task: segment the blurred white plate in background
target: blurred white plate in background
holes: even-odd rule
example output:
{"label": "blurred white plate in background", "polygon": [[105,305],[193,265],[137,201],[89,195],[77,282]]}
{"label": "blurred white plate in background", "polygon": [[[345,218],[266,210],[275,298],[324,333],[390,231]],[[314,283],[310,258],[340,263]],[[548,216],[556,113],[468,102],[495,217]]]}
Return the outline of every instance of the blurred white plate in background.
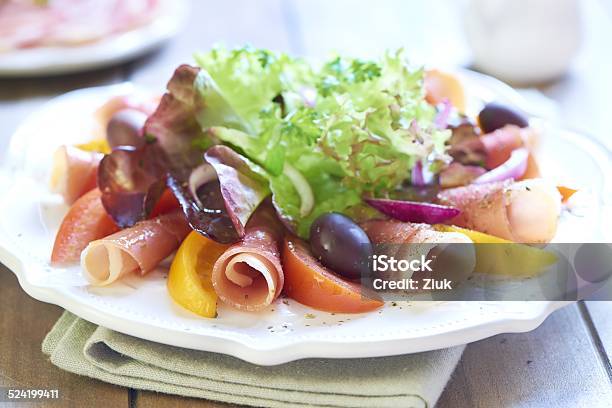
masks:
{"label": "blurred white plate in background", "polygon": [[27,49],[22,49],[0,54],[0,77],[27,77],[70,73],[106,67],[124,62],[143,55],[159,46],[177,33],[187,13],[188,5],[185,0],[161,0],[159,14],[148,24],[131,30],[104,38],[94,42],[76,46],[38,47]]}

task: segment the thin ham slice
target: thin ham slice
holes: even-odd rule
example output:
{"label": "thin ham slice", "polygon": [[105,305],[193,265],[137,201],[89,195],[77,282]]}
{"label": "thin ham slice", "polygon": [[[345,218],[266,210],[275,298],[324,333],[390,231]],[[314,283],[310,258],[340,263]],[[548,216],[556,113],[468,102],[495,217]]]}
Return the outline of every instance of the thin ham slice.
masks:
{"label": "thin ham slice", "polygon": [[284,277],[280,259],[280,247],[283,236],[284,230],[273,209],[269,203],[264,203],[254,214],[246,226],[243,240],[227,249],[225,253],[219,257],[213,268],[212,281],[215,290],[220,299],[226,303],[238,309],[250,311],[260,310],[271,304],[281,293],[284,283]]}
{"label": "thin ham slice", "polygon": [[45,12],[31,2],[10,0],[12,1],[0,1],[0,53],[15,50],[13,49],[23,48],[37,44],[46,35],[52,30],[52,27],[60,22],[60,18],[55,13]]}
{"label": "thin ham slice", "polygon": [[105,139],[107,135],[107,128],[110,121],[115,114],[123,110],[135,110],[141,112],[147,116],[153,113],[159,102],[159,97],[152,97],[135,93],[126,95],[119,95],[111,98],[98,108],[94,114],[95,122],[95,127],[92,131],[97,139]]}
{"label": "thin ham slice", "polygon": [[92,242],[86,247],[81,256],[81,264],[87,278],[93,285],[100,286],[107,285],[119,279],[127,274],[136,272],[143,275],[152,270],[164,259],[177,249],[184,238],[191,230],[181,212],[176,211],[169,214],[161,215],[157,218],[140,222],[132,227],[120,231],[105,238]]}
{"label": "thin ham slice", "polygon": [[448,205],[461,209],[461,213],[447,223],[493,235],[502,238],[516,242],[527,243],[543,243],[550,242],[556,233],[557,224],[561,209],[561,198],[555,186],[541,179],[532,179],[516,182],[509,180],[479,185],[475,184],[442,191],[438,195],[438,203]]}
{"label": "thin ham slice", "polygon": [[524,130],[516,126],[509,125],[490,133],[481,136],[480,140],[484,147],[486,154],[486,159],[485,164],[487,169],[494,169],[508,160],[513,150],[517,149],[523,146],[525,141]]}
{"label": "thin ham slice", "polygon": [[50,182],[51,191],[62,195],[66,203],[70,205],[87,192],[96,187],[97,173],[98,165],[104,155],[102,153],[85,151],[72,146],[60,146],[54,154],[52,172]]}
{"label": "thin ham slice", "polygon": [[499,166],[508,160],[513,151],[521,147],[526,147],[529,151],[533,151],[537,146],[538,141],[536,131],[531,128],[523,128],[513,125],[508,125],[490,133],[479,136],[475,133],[469,133],[465,135],[456,130],[457,134],[454,133],[450,148],[449,153],[458,163],[473,165],[484,165],[486,169],[490,170]]}

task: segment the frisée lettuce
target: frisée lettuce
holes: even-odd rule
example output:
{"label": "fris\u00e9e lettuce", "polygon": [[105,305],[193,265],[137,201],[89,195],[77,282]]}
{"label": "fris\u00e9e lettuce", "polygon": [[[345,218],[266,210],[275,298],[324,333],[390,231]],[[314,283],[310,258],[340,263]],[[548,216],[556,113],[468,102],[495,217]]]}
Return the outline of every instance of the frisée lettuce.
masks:
{"label": "fris\u00e9e lettuce", "polygon": [[410,67],[401,51],[386,54],[376,62],[337,56],[317,68],[300,59],[269,51],[247,47],[232,50],[217,48],[195,56],[201,71],[193,84],[201,98],[196,115],[203,132],[193,144],[194,148],[204,149],[214,144],[222,143],[228,145],[264,170],[278,215],[298,234],[305,237],[313,220],[326,211],[346,212],[350,208],[361,204],[363,195],[384,195],[410,179],[411,170],[418,161],[433,161],[444,156],[444,144],[449,136],[449,131],[437,129],[434,123],[435,109],[424,101],[423,69]]}

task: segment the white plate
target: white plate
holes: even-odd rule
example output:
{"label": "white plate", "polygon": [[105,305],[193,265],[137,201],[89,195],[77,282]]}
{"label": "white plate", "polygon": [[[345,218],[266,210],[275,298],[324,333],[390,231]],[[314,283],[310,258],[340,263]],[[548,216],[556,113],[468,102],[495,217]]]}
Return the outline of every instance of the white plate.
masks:
{"label": "white plate", "polygon": [[[83,142],[90,138],[91,112],[110,96],[132,92],[132,85],[124,85],[84,89],[56,98],[26,120],[13,137],[4,168],[0,173],[3,196],[0,206],[0,260],[15,272],[23,289],[36,299],[56,304],[87,320],[130,335],[171,345],[228,354],[256,364],[273,365],[297,359],[319,357],[326,358],[369,357],[419,352],[463,344],[504,332],[519,332],[535,329],[551,312],[567,303],[559,302],[424,302],[389,304],[380,311],[358,315],[335,315],[311,310],[291,300],[280,300],[266,311],[256,314],[239,312],[220,306],[218,319],[200,318],[176,306],[166,292],[164,271],[156,271],[143,278],[131,278],[107,288],[87,287],[79,267],[53,268],[48,262],[55,234],[66,208],[58,197],[50,194],[47,187],[51,153],[59,144]],[[543,140],[544,166],[552,169],[556,178],[579,186],[587,192],[598,210],[588,211],[584,217],[564,215],[557,238],[578,242],[604,239],[598,231],[602,198],[611,191],[604,175],[612,174],[609,153],[590,140],[571,132],[551,129]],[[464,73],[468,88],[480,99],[494,98],[520,103],[520,98],[508,88],[476,74]]]}
{"label": "white plate", "polygon": [[0,77],[23,77],[62,74],[106,67],[133,59],[154,49],[176,34],[187,12],[187,3],[183,0],[161,0],[159,14],[148,24],[120,34],[110,36],[90,44],[75,46],[53,47],[39,47],[0,53]]}

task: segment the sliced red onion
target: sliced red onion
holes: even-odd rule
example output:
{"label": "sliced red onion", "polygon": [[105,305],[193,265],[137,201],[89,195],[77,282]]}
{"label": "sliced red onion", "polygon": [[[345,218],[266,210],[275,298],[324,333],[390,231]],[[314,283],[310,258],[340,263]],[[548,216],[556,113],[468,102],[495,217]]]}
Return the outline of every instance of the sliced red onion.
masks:
{"label": "sliced red onion", "polygon": [[384,214],[403,222],[409,222],[433,224],[444,222],[455,217],[460,214],[460,210],[453,207],[429,203],[408,201],[404,201],[388,199],[372,199],[366,198],[365,200],[368,204]]}
{"label": "sliced red onion", "polygon": [[509,179],[517,180],[524,175],[527,169],[529,153],[528,148],[519,148],[512,151],[509,159],[499,166],[480,176],[473,181],[474,184],[480,184],[499,181],[503,181]]}
{"label": "sliced red onion", "polygon": [[427,186],[434,184],[436,175],[429,169],[430,163],[429,159],[424,159],[417,162],[413,168],[411,174],[411,182],[412,186],[418,187],[422,187]]}
{"label": "sliced red onion", "polygon": [[439,129],[446,129],[448,126],[449,118],[452,111],[452,105],[448,98],[446,98],[441,102],[442,108],[438,112],[434,120],[435,126]]}
{"label": "sliced red onion", "polygon": [[423,173],[423,166],[422,161],[419,160],[412,169],[411,176],[411,184],[415,186],[422,186],[426,185]]}

